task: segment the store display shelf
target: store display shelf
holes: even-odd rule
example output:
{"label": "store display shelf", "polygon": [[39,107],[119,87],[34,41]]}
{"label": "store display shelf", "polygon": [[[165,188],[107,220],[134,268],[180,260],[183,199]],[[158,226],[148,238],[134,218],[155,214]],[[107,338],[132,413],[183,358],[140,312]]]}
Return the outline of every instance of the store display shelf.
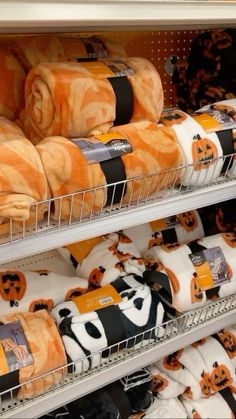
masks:
{"label": "store display shelf", "polygon": [[[19,387],[13,388],[10,390],[0,394],[0,418],[33,418],[38,417],[54,409],[95,390],[133,372],[138,369],[154,362],[161,358],[219,330],[228,326],[235,322],[236,307],[236,293],[234,295],[220,299],[218,301],[209,303],[201,308],[192,311],[174,319],[163,325],[132,338],[132,345],[129,344],[130,339],[122,342],[122,349],[120,343],[109,348],[105,360],[102,356],[102,351],[92,355],[92,360],[93,366],[92,370],[86,371],[86,358],[73,364],[75,373],[69,374],[65,376],[66,366],[41,377],[42,381],[48,376],[60,373],[62,378],[60,384],[55,384],[51,390],[43,395],[38,396],[31,400],[18,400],[14,397]],[[33,383],[33,380],[28,383]]]}
{"label": "store display shelf", "polygon": [[[68,195],[33,205],[32,209],[35,219],[34,223],[29,227],[24,223],[15,223],[11,220],[7,223],[0,226],[0,263],[32,255],[60,247],[66,244],[87,239],[162,218],[230,199],[236,197],[236,180],[225,176],[217,178],[213,182],[209,182],[205,185],[185,187],[181,184],[175,187],[175,180],[170,188],[164,186],[168,181],[170,173],[166,172],[163,176],[159,174],[145,178],[138,178]],[[46,208],[46,219],[39,221],[40,207]],[[103,201],[108,195],[112,198],[109,207],[103,205]],[[118,204],[114,202],[114,197],[118,188],[120,196]],[[153,184],[157,185],[158,193],[150,193]],[[55,222],[55,210],[57,214],[57,219]],[[158,189],[162,182],[162,190]],[[130,191],[126,195],[125,190]]]}
{"label": "store display shelf", "polygon": [[46,2],[42,0],[2,0],[0,3],[0,26],[2,32],[16,32],[37,31],[41,31],[45,29],[48,31],[62,31],[69,28],[71,31],[86,27],[86,30],[100,28],[138,27],[163,26],[172,26],[189,25],[193,26],[200,25],[208,26],[220,24],[232,24],[236,23],[236,4],[232,1],[184,1],[132,0],[106,1],[94,0],[89,1],[69,0],[65,2],[58,0],[49,0]]}

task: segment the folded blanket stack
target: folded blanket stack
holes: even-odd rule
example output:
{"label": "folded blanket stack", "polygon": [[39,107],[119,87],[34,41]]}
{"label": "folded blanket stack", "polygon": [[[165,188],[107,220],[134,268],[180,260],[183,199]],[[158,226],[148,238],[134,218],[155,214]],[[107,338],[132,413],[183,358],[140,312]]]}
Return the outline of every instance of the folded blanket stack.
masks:
{"label": "folded blanket stack", "polygon": [[[82,314],[77,305],[81,297],[77,297],[77,303],[70,301],[60,304],[51,311],[58,325],[69,361],[75,361],[75,371],[80,372],[82,368],[86,371],[99,365],[108,359],[109,355],[122,349],[134,347],[142,341],[142,345],[156,339],[158,334],[158,327],[163,323],[164,315],[164,309],[157,292],[153,291],[146,285],[141,285],[134,288],[130,288],[126,285],[119,293],[122,300],[116,304],[112,305]],[[120,280],[125,283],[125,277],[118,281],[120,287]],[[123,341],[129,339],[127,343],[117,344]],[[111,350],[105,350],[110,346],[112,346]],[[155,327],[154,331],[147,331]],[[115,280],[112,286],[116,287]],[[131,338],[137,335],[140,335],[134,339]]]}
{"label": "folded blanket stack", "polygon": [[88,281],[77,277],[68,277],[51,272],[42,270],[36,271],[27,271],[9,270],[0,272],[0,311],[1,315],[6,315],[17,312],[34,311],[45,308],[49,311],[56,305],[75,296],[82,294],[88,289]]}
{"label": "folded blanket stack", "polygon": [[[123,233],[129,237],[132,240],[143,257],[149,248],[166,243],[187,243],[205,236],[201,218],[196,210],[183,213],[169,219],[158,220],[148,223],[129,228],[123,230]],[[167,226],[169,222],[170,226]]]}
{"label": "folded blanket stack", "polygon": [[[152,264],[156,261],[159,269],[160,262],[164,271],[168,276],[169,282],[168,289],[171,290],[172,304],[178,312],[187,311],[200,306],[205,303],[207,298],[226,297],[236,292],[236,285],[235,274],[236,270],[235,261],[235,233],[223,233],[203,238],[193,243],[185,244],[171,243],[153,247],[146,252],[146,256],[152,259]],[[199,284],[198,276],[196,266],[193,265],[189,255],[198,253],[208,249],[215,248],[219,246],[223,253],[226,263],[226,271],[222,273],[226,279],[227,274],[228,281],[223,282],[218,286],[214,285],[205,291]],[[150,263],[149,269],[156,269],[152,268]]]}
{"label": "folded blanket stack", "polygon": [[[66,358],[63,345],[59,333],[53,320],[49,315],[46,310],[41,310],[34,313],[22,313],[5,316],[0,316],[0,324],[8,324],[14,322],[19,322],[23,330],[26,339],[27,345],[19,345],[17,338],[17,333],[12,339],[5,339],[4,345],[6,356],[10,351],[11,358],[23,362],[26,355],[27,348],[32,357],[32,361],[19,369],[12,369],[7,373],[1,376],[0,383],[0,391],[4,391],[20,384],[21,386],[17,393],[17,399],[25,399],[33,397],[43,393],[51,388],[63,378],[64,371],[59,368],[66,364]],[[23,384],[28,381],[37,378],[31,383]],[[58,368],[53,374],[49,372]],[[44,377],[40,378],[42,374],[48,374]]]}
{"label": "folded blanket stack", "polygon": [[[70,196],[61,200],[55,200],[54,205],[55,209],[52,215],[54,219],[58,219],[60,213],[62,219],[78,219],[82,219],[95,214],[111,203],[116,204],[122,199],[123,203],[129,204],[155,193],[179,180],[180,173],[177,169],[170,172],[158,173],[164,170],[175,169],[183,162],[183,155],[174,133],[170,128],[147,122],[142,122],[115,127],[114,132],[121,134],[123,138],[127,138],[133,149],[132,153],[100,163],[89,164],[76,143],[62,137],[49,137],[40,142],[36,148],[40,155],[53,197],[55,198],[60,196],[85,190],[97,188],[93,191],[79,194],[74,197],[73,204]],[[122,182],[119,186],[106,188],[101,186],[115,182]],[[133,181],[128,180],[139,177]]]}
{"label": "folded blanket stack", "polygon": [[23,133],[18,126],[4,118],[0,116],[0,164],[1,168],[0,177],[1,188],[0,193],[0,217],[7,218],[11,217],[17,221],[27,220],[31,217],[34,222],[37,210],[37,220],[42,219],[44,214],[47,210],[47,205],[41,204],[37,207],[31,205],[39,201],[42,201],[50,197],[47,182],[41,160],[35,147],[25,137]]}

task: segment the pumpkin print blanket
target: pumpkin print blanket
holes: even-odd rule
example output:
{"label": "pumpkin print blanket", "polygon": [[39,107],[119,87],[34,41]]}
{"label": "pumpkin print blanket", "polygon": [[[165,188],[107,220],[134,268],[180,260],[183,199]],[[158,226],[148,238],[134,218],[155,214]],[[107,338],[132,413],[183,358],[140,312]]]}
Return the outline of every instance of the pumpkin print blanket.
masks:
{"label": "pumpkin print blanket", "polygon": [[236,413],[236,395],[231,392],[230,390],[226,389],[228,391],[217,393],[213,395],[208,398],[204,398],[197,400],[188,400],[182,399],[182,402],[187,412],[188,418],[196,419],[200,418],[219,419],[223,418],[228,419],[235,417]]}
{"label": "pumpkin print blanket", "polygon": [[[145,270],[145,264],[134,244],[128,237],[121,233],[113,233],[108,236],[76,243],[76,244],[67,246],[64,248],[58,249],[61,255],[68,261],[74,263],[78,277],[87,279],[90,286],[95,287],[104,286],[121,277],[121,278],[130,274],[141,276]],[[85,250],[87,246],[88,251]]]}
{"label": "pumpkin print blanket", "polygon": [[[76,142],[63,137],[47,137],[35,147],[40,155],[52,194],[54,198],[64,195],[80,192],[75,197],[67,196],[62,199],[56,199],[54,203],[55,209],[53,216],[56,220],[60,214],[63,219],[81,219],[92,216],[101,210],[106,206],[118,204],[121,199],[124,204],[133,203],[146,198],[152,194],[156,194],[164,188],[179,182],[180,174],[178,167],[185,161],[173,129],[146,121],[115,127],[111,132],[127,139],[133,150],[131,153],[99,163],[89,164]],[[119,181],[119,185],[106,187],[107,184],[112,184]],[[82,192],[89,189],[92,191]]]}
{"label": "pumpkin print blanket", "polygon": [[172,127],[176,134],[185,156],[185,162],[186,166],[182,178],[182,182],[183,186],[198,186],[207,184],[217,178],[218,178],[223,168],[224,161],[221,157],[224,155],[220,140],[216,133],[206,133],[198,122],[196,122],[193,118],[182,111],[175,109],[175,110],[162,113],[161,121],[164,125]]}
{"label": "pumpkin print blanket", "polygon": [[[182,213],[173,218],[173,225],[171,225],[172,220],[170,219],[166,221],[166,219],[158,220],[137,226],[124,229],[123,232],[126,235],[132,240],[142,256],[144,256],[148,249],[154,246],[172,242],[187,243],[205,236],[201,219],[197,210]],[[170,226],[168,228],[168,222],[170,222]]]}
{"label": "pumpkin print blanket", "polygon": [[[159,120],[163,107],[163,92],[160,77],[153,65],[147,59],[135,57],[131,58],[123,58],[121,64],[129,68],[130,75],[123,77],[116,77],[114,72],[110,69],[115,67],[101,62],[75,63],[71,62],[39,64],[31,69],[27,76],[25,87],[25,108],[31,124],[36,134],[42,138],[59,135],[65,137],[74,138],[105,133],[111,128],[113,124],[117,125],[144,120],[155,122]],[[99,64],[99,70],[96,69]]]}
{"label": "pumpkin print blanket", "polygon": [[[41,310],[34,313],[23,313],[13,314],[6,316],[0,316],[0,324],[7,324],[15,321],[19,321],[22,327],[33,358],[33,362],[27,365],[22,367],[18,370],[10,372],[0,377],[0,389],[3,391],[20,384],[21,386],[17,391],[17,399],[28,399],[44,393],[58,383],[63,378],[64,370],[60,368],[66,364],[66,357],[63,345],[55,323],[46,310]],[[18,349],[14,345],[9,349],[14,352]],[[53,374],[50,371],[58,368]],[[39,377],[44,374],[48,374],[44,377]],[[29,381],[34,379],[34,382]]]}
{"label": "pumpkin print blanket", "polygon": [[[36,206],[29,207],[34,203],[45,200],[50,196],[48,188],[47,181],[39,154],[30,141],[26,139],[23,133],[17,125],[0,116],[0,182],[1,186],[0,201],[0,217],[7,218],[12,217],[13,220],[19,221],[28,220],[31,216],[34,220],[34,214],[36,210]],[[43,204],[38,206],[37,211],[38,220],[42,219],[45,211],[47,210],[47,206]]]}
{"label": "pumpkin print blanket", "polygon": [[[200,306],[205,303],[207,299],[214,299],[220,297],[226,297],[236,292],[236,285],[235,274],[236,270],[235,261],[235,233],[224,233],[206,237],[194,242],[186,244],[171,243],[153,247],[146,252],[146,257],[151,258],[152,262],[156,260],[158,269],[160,269],[160,264],[168,276],[169,280],[169,291],[171,294],[173,306],[180,312],[187,311]],[[206,290],[202,289],[198,277],[199,272],[191,260],[190,255],[198,254],[207,249],[213,249],[220,248],[225,259],[226,267],[226,272],[224,272],[225,281],[218,285],[214,284],[209,286]],[[149,269],[152,269],[150,265]],[[227,273],[227,278],[225,277]]]}
{"label": "pumpkin print blanket", "polygon": [[211,336],[210,336],[172,354],[168,355],[156,363],[157,367],[168,376],[186,387],[182,397],[187,400],[197,400],[201,398],[207,397],[228,387],[235,391],[235,385],[236,379],[234,367],[226,351],[218,340]]}
{"label": "pumpkin print blanket", "polygon": [[[75,302],[70,301],[60,304],[51,311],[58,325],[69,361],[75,361],[74,368],[76,372],[86,371],[99,365],[108,360],[113,353],[121,350],[138,346],[142,341],[142,347],[146,343],[156,339],[158,332],[157,326],[162,326],[164,315],[164,309],[157,292],[153,291],[146,285],[141,285],[131,289],[125,282],[125,277],[118,280],[118,286],[117,288],[122,299],[119,303],[82,314],[80,312]],[[119,343],[129,338],[128,343]],[[116,289],[116,280],[112,284]],[[120,281],[124,282],[122,287],[120,287]],[[113,346],[108,350],[109,346]]]}
{"label": "pumpkin print blanket", "polygon": [[68,277],[51,272],[42,270],[36,271],[27,271],[9,270],[0,272],[0,311],[1,315],[7,315],[12,313],[29,311],[33,312],[44,308],[49,311],[56,305],[66,300],[69,300],[74,295],[79,295],[87,291],[88,285],[88,281],[77,277]]}

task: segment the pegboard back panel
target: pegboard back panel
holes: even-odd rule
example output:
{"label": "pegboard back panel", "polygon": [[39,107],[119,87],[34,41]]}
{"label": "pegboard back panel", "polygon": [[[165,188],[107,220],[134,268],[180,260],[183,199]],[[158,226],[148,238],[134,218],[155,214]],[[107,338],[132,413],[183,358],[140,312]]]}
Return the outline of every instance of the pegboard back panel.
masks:
{"label": "pegboard back panel", "polygon": [[[128,31],[96,32],[82,32],[76,33],[74,32],[54,34],[60,38],[75,38],[94,35],[100,36],[103,35],[123,45],[129,56],[142,56],[152,61],[159,73],[162,81],[164,91],[165,103],[165,107],[176,105],[175,95],[175,91],[171,81],[171,76],[167,72],[165,67],[167,59],[176,54],[179,60],[185,60],[188,55],[193,39],[200,33],[204,31],[203,29],[200,30],[173,30],[151,31]],[[0,35],[0,38],[11,38],[35,35],[34,34]]]}
{"label": "pegboard back panel", "polygon": [[[129,56],[142,56],[152,61],[159,73],[162,81],[164,91],[165,103],[165,107],[176,105],[175,95],[175,91],[171,81],[171,76],[166,71],[165,66],[168,58],[174,55],[178,56],[179,60],[185,60],[188,55],[193,39],[204,30],[164,30],[162,31],[128,31],[108,32],[104,33],[105,36],[123,45]],[[81,33],[77,34],[73,33],[58,34],[61,37],[81,37],[89,33]],[[102,33],[100,32],[95,35],[102,35]]]}

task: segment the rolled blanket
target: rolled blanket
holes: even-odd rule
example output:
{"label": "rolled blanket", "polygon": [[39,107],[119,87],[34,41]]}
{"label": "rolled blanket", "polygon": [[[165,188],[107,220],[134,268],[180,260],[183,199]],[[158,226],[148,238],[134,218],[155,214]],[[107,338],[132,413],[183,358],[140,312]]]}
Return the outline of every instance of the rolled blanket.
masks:
{"label": "rolled blanket", "polygon": [[220,419],[224,418],[226,419],[230,419],[234,418],[236,414],[236,410],[235,406],[236,402],[236,396],[228,391],[221,394],[217,393],[212,396],[208,398],[201,399],[194,401],[188,401],[183,399],[182,402],[187,412],[189,418],[197,419],[199,418]]}
{"label": "rolled blanket", "polygon": [[[157,263],[160,262],[166,273],[166,280],[170,290],[172,299],[172,304],[177,311],[181,312],[191,310],[200,306],[206,302],[206,293],[200,288],[198,283],[194,265],[191,261],[189,256],[193,251],[185,244],[180,245],[177,243],[171,243],[159,246],[155,246],[148,250],[145,257],[150,257],[157,261]],[[159,270],[159,263],[158,268]]]}
{"label": "rolled blanket", "polygon": [[201,245],[203,249],[210,249],[219,246],[221,249],[225,258],[227,265],[228,272],[230,279],[229,283],[224,283],[218,287],[211,289],[212,293],[213,294],[220,297],[225,297],[230,295],[236,292],[236,237],[236,233],[228,233],[224,233],[206,237],[197,241],[200,246],[199,250],[201,250]]}
{"label": "rolled blanket", "polygon": [[215,338],[222,344],[228,355],[231,360],[231,361],[235,368],[236,370],[236,326],[235,324],[233,325],[221,330],[214,335]]}
{"label": "rolled blanket", "polygon": [[149,369],[152,375],[152,390],[153,394],[159,398],[164,399],[169,399],[176,398],[183,394],[186,389],[186,386],[181,383],[177,381],[176,381],[158,368],[156,364],[155,363],[150,365],[149,364]]}
{"label": "rolled blanket", "polygon": [[[67,248],[59,249],[59,252],[68,260],[72,260],[76,269],[78,276],[87,279],[92,287],[103,286],[110,283],[115,280],[128,274],[135,274],[141,276],[145,269],[145,264],[132,241],[126,236],[120,233],[112,233],[105,239],[100,238],[93,241],[90,240],[69,246]],[[90,244],[93,245],[94,241],[94,245],[89,252],[84,253],[86,246]],[[82,259],[82,253],[86,256]]]}
{"label": "rolled blanket", "polygon": [[146,412],[140,412],[139,414],[135,414],[131,415],[129,419],[141,419],[145,418],[149,419],[166,418],[166,419],[173,418],[180,419],[185,418],[187,419],[187,413],[184,407],[180,401],[176,398],[169,399],[167,400],[163,400],[156,398],[154,402]]}
{"label": "rolled blanket", "polygon": [[191,117],[178,109],[168,112],[164,112],[160,121],[165,125],[170,126],[174,129],[185,156],[185,161],[186,165],[191,165],[186,167],[182,179],[183,186],[190,186],[188,185],[198,186],[207,184],[217,178],[218,178],[222,170],[224,161],[221,157],[223,156],[223,152],[221,144],[217,134],[215,133],[206,133],[200,125]]}
{"label": "rolled blanket", "polygon": [[236,232],[236,214],[235,209],[236,203],[236,199],[231,199],[231,200],[212,205],[201,209],[201,219],[205,230],[206,236],[216,234],[222,232],[222,233],[227,232]]}
{"label": "rolled blanket", "polygon": [[[124,204],[147,198],[151,194],[155,193],[168,186],[178,182],[181,175],[181,170],[167,170],[178,168],[183,162],[183,154],[178,144],[173,130],[167,127],[160,126],[146,121],[117,127],[111,132],[126,137],[133,149],[131,153],[100,163],[89,164],[76,143],[62,137],[49,137],[40,142],[36,148],[40,155],[49,184],[54,198],[64,195],[89,189],[98,188],[93,191],[79,194],[72,200],[70,196],[54,202],[55,211],[52,215],[57,220],[60,214],[62,219],[75,218],[84,218],[102,210],[106,205],[119,203],[121,199]],[[99,187],[114,182],[125,182],[115,187]],[[133,181],[127,181],[140,176],[141,177]]]}
{"label": "rolled blanket", "polygon": [[186,399],[197,400],[203,397],[207,397],[226,388],[231,386],[235,387],[235,371],[231,361],[223,347],[217,340],[212,337],[208,337],[168,356],[157,362],[157,367],[173,379],[187,387],[182,396]]}
{"label": "rolled blanket", "polygon": [[88,287],[88,281],[75,277],[69,277],[42,270],[36,271],[7,270],[7,271],[0,271],[0,309],[1,315],[6,315],[17,312],[36,311],[43,308],[49,311],[56,305],[64,301],[72,298],[72,296],[79,295],[87,291]]}
{"label": "rolled blanket", "polygon": [[[17,399],[24,399],[31,398],[43,393],[59,383],[63,376],[63,369],[59,370],[47,375],[43,378],[38,377],[60,367],[66,364],[66,358],[63,345],[56,327],[55,323],[45,309],[34,313],[22,313],[6,316],[0,316],[0,323],[5,324],[13,322],[19,322],[24,332],[27,343],[33,359],[31,363],[18,369],[1,376],[0,383],[0,387],[1,391],[22,384],[17,394]],[[31,383],[24,384],[26,381],[38,378]],[[14,346],[12,350],[16,347]]]}
{"label": "rolled blanket", "polygon": [[[25,107],[31,124],[36,134],[42,138],[49,136],[60,136],[74,138],[96,134],[106,133],[113,124],[119,125],[142,120],[158,121],[163,107],[163,92],[160,77],[153,65],[146,58],[123,58],[121,65],[128,66],[127,72],[132,74],[124,77],[116,77],[114,72],[108,66],[101,62],[89,63],[50,63],[40,64],[32,68],[27,77],[25,87]],[[100,71],[97,75],[94,71]],[[98,65],[102,68],[97,70]]]}
{"label": "rolled blanket", "polygon": [[[49,194],[47,182],[41,161],[37,151],[31,143],[24,136],[21,130],[12,122],[0,117],[0,182],[1,186],[0,201],[0,217],[11,218],[16,221],[27,220],[36,211],[36,207],[29,208],[33,203],[47,199],[50,195]],[[42,219],[44,214],[47,209],[47,205],[42,204],[37,207],[37,220]]]}
{"label": "rolled blanket", "polygon": [[[111,354],[125,348],[131,348],[137,345],[142,341],[142,345],[155,340],[157,333],[157,329],[144,333],[150,329],[161,325],[163,321],[164,311],[157,292],[151,290],[146,284],[137,288],[130,288],[120,292],[121,302],[93,311],[81,314],[76,304],[72,301],[59,305],[51,311],[58,325],[69,361],[75,361],[75,371],[80,372],[81,370],[86,371],[99,365],[107,361],[110,352]],[[129,342],[118,345],[118,343],[129,338]],[[105,349],[113,344],[110,351]],[[136,339],[132,337],[139,335]],[[82,298],[78,297],[77,301]]]}
{"label": "rolled blanket", "polygon": [[66,59],[63,47],[60,42],[55,36],[51,35],[42,35],[38,36],[18,36],[14,38],[12,37],[5,41],[9,49],[21,64],[27,72],[34,66],[40,63],[51,62],[57,63],[66,61]]}
{"label": "rolled blanket", "polygon": [[67,38],[59,35],[59,40],[63,47],[67,61],[79,61],[86,58],[90,59],[107,58],[115,58],[126,57],[127,55],[123,46],[122,46],[113,40],[98,36],[94,35],[89,37],[83,38],[71,38],[73,37]]}
{"label": "rolled blanket", "polygon": [[6,49],[0,49],[0,90],[1,94],[0,99],[0,116],[13,120],[18,117],[19,112],[23,109],[24,105],[24,85],[26,76],[24,71],[20,64],[14,56]]}
{"label": "rolled blanket", "polygon": [[[205,235],[201,219],[197,211],[190,211],[183,213],[169,219],[158,220],[148,223],[129,228],[123,230],[123,233],[129,237],[132,240],[142,256],[145,254],[148,249],[154,246],[166,243],[176,242],[181,243],[187,243],[202,237]],[[172,223],[172,218],[173,218],[173,226]]]}

